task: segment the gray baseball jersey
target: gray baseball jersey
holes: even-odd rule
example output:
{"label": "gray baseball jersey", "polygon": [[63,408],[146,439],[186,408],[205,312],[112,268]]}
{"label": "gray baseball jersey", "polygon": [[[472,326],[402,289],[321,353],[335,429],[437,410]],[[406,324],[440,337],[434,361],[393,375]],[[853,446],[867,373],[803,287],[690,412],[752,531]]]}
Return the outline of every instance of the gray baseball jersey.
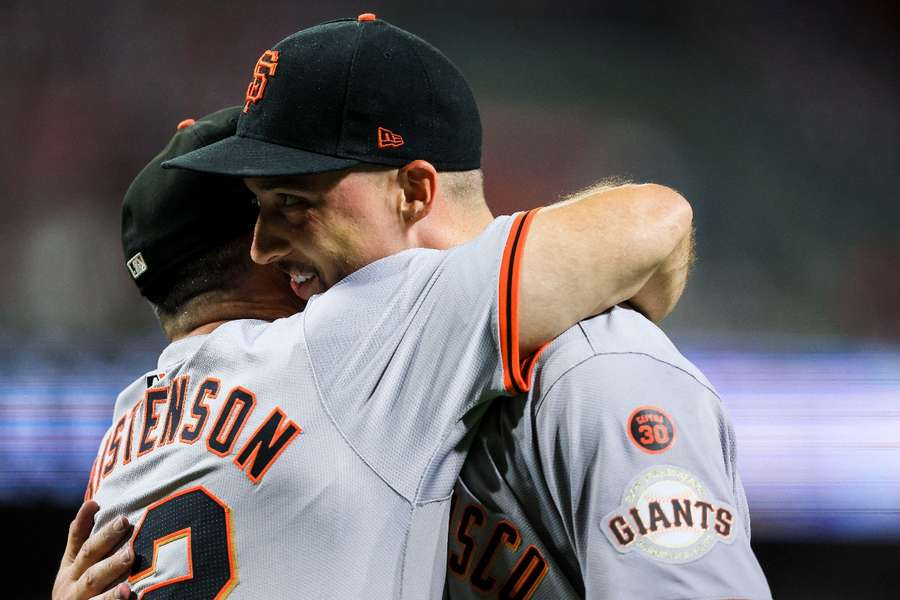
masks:
{"label": "gray baseball jersey", "polygon": [[539,359],[532,390],[525,400],[496,403],[487,410],[456,487],[451,510],[447,592],[452,599],[486,598],[558,600],[568,598],[771,598],[767,583],[751,549],[748,506],[735,466],[735,439],[731,424],[713,387],[655,325],[633,310],[619,307],[576,325],[554,341]]}
{"label": "gray baseball jersey", "polygon": [[472,408],[528,380],[514,360],[516,295],[508,293],[517,271],[530,214],[497,218],[477,240],[448,251],[409,250],[369,264],[310,301],[304,313],[270,323],[253,320],[231,321],[212,332],[175,341],[163,351],[156,369],[140,377],[118,396],[112,425],[102,443],[87,492],[102,506],[94,530],[123,513],[136,525],[132,541],[138,558],[130,580],[141,598],[416,598],[440,597],[445,573],[446,525],[453,486],[464,459],[459,443],[477,421],[464,417]]}

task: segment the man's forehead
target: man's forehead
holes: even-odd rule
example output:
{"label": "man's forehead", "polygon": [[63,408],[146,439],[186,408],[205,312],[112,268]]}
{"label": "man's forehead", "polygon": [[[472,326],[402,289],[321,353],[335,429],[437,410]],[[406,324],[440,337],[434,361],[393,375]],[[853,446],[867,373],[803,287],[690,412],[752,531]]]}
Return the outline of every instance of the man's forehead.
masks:
{"label": "man's forehead", "polygon": [[332,187],[348,174],[347,170],[303,175],[290,175],[270,177],[258,177],[244,178],[245,184],[252,190],[266,191],[279,188],[315,191],[324,191]]}

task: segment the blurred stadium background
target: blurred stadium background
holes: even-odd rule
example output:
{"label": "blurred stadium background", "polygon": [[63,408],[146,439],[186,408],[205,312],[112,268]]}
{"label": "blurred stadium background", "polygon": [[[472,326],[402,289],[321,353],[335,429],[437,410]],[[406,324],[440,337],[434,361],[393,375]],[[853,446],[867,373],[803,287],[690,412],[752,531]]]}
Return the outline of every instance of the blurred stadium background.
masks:
{"label": "blurred stadium background", "polygon": [[698,262],[685,296],[663,328],[718,387],[738,429],[740,469],[750,498],[756,549],[777,598],[900,598],[895,577],[900,544],[900,212],[894,183],[900,172],[900,88],[897,84],[898,8],[882,2],[746,3],[480,1],[263,2],[7,2],[0,4],[0,63],[3,67],[0,253],[0,357],[0,505],[14,553],[4,597],[47,596],[66,535],[118,390],[155,360],[164,340],[147,305],[138,297],[124,269],[118,235],[120,199],[133,175],[165,143],[180,120],[241,102],[251,69],[260,52],[294,31],[324,20],[371,11],[441,47],[466,74],[480,102],[485,132],[484,163],[489,202],[499,214],[546,203],[609,175],[665,183],[682,191],[695,207]]}

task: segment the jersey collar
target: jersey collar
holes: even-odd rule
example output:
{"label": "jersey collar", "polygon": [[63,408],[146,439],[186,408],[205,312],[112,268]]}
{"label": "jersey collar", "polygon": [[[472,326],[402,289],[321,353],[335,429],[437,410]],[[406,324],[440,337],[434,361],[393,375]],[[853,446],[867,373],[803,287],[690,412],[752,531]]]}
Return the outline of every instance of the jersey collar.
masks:
{"label": "jersey collar", "polygon": [[159,357],[158,362],[158,370],[165,371],[169,370],[173,366],[182,362],[195,353],[207,338],[209,334],[201,334],[197,335],[192,335],[170,343],[163,351]]}

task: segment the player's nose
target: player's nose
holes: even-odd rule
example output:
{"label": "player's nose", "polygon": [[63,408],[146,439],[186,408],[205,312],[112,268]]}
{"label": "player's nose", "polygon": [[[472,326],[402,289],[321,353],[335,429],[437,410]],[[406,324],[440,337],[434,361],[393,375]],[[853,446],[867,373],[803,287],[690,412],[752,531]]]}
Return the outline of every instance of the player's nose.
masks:
{"label": "player's nose", "polygon": [[290,251],[290,247],[285,237],[280,235],[269,219],[264,216],[264,212],[260,210],[254,229],[253,240],[251,246],[251,258],[255,263],[262,264],[269,264],[287,255]]}

